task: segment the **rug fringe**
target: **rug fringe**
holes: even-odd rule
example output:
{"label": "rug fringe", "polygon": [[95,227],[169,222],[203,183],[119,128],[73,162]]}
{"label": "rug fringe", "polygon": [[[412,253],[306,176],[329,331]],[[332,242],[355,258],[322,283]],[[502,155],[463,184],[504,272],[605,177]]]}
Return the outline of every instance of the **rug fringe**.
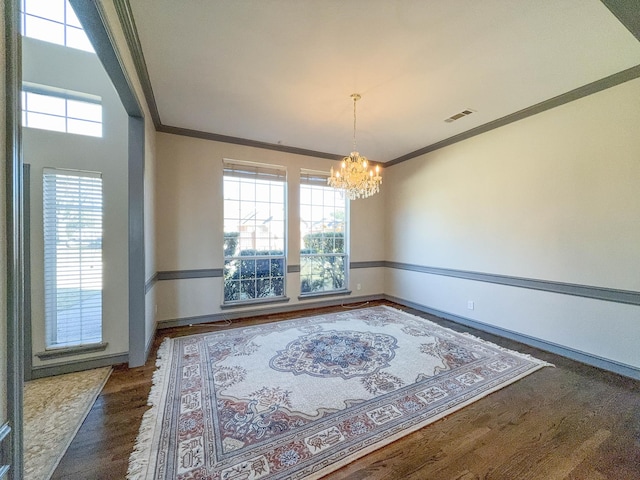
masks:
{"label": "rug fringe", "polygon": [[152,377],[152,384],[147,403],[151,408],[144,413],[134,447],[129,459],[129,465],[126,478],[129,480],[140,480],[146,478],[147,472],[149,467],[152,448],[154,444],[153,439],[166,376],[168,369],[170,348],[172,339],[167,337],[163,341],[158,349],[156,359],[156,366],[157,368]]}

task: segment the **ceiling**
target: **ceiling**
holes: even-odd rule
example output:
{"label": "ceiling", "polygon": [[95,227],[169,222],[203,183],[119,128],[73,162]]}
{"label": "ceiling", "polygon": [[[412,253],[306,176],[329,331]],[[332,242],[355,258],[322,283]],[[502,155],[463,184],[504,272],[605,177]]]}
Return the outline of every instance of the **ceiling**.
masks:
{"label": "ceiling", "polygon": [[[640,64],[640,43],[600,0],[272,0],[129,0],[150,84],[146,96],[153,95],[157,110],[156,123],[188,133],[203,132],[257,142],[342,156],[352,151],[353,105],[350,95],[356,91],[363,96],[357,104],[357,149],[372,160],[382,162],[393,160]],[[443,121],[467,108],[474,112],[452,123]]]}

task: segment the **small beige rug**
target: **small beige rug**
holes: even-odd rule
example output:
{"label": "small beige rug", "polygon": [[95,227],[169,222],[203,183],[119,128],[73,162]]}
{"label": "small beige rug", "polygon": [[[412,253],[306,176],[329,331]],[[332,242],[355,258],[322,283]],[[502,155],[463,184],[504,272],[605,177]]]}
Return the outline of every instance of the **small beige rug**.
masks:
{"label": "small beige rug", "polygon": [[54,471],[90,410],[112,371],[110,367],[97,369],[45,378],[27,382],[24,386],[23,414],[24,420],[24,480],[49,480]]}

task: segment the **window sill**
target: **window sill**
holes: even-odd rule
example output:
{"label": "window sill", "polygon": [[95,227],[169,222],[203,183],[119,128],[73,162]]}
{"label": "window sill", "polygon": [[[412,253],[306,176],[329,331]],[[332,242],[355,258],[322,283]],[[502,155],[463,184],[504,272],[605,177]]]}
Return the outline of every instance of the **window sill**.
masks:
{"label": "window sill", "polygon": [[54,348],[34,354],[41,360],[49,360],[63,357],[83,354],[106,350],[109,343],[105,342],[103,343],[99,343],[76,346]]}
{"label": "window sill", "polygon": [[298,296],[298,300],[302,300],[316,298],[321,297],[340,296],[351,295],[352,291],[350,290],[336,290],[332,291],[303,294]]}
{"label": "window sill", "polygon": [[281,303],[285,303],[290,301],[290,297],[275,297],[277,298],[265,299],[258,299],[242,301],[230,302],[224,303],[220,305],[220,308],[224,310],[225,309],[240,308],[240,307],[260,305],[266,304]]}

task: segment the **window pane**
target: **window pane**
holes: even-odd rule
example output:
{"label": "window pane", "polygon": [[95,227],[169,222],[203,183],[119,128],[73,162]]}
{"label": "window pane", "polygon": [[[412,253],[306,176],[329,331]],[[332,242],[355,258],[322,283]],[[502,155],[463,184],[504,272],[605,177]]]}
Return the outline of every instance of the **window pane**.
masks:
{"label": "window pane", "polygon": [[65,0],[25,0],[25,12],[29,14],[38,16],[47,19],[53,20],[60,23],[64,23],[64,14]]}
{"label": "window pane", "polygon": [[[228,225],[236,225],[235,230],[237,232],[237,223],[238,223],[236,219],[240,219],[240,202],[235,200],[224,200],[224,210],[226,219],[231,220],[235,220]],[[227,223],[225,220],[225,231],[229,231],[226,227]]]}
{"label": "window pane", "polygon": [[[247,201],[243,194],[242,201],[240,204],[240,217],[243,224],[247,226],[255,224],[256,209],[255,202],[251,201]],[[244,194],[244,187],[243,192]]]}
{"label": "window pane", "polygon": [[224,198],[229,199],[236,200],[240,198],[240,186],[239,182],[235,179],[231,178],[232,179],[224,178]]}
{"label": "window pane", "polygon": [[68,1],[69,0],[66,0],[66,24],[72,26],[82,29],[82,26],[77,17],[72,7]]}
{"label": "window pane", "polygon": [[27,98],[27,110],[31,112],[45,113],[65,117],[65,99],[63,98],[46,95],[44,95],[28,92],[26,96]]}
{"label": "window pane", "polygon": [[95,122],[102,122],[102,107],[100,104],[71,100],[67,100],[67,113],[68,117],[77,119],[94,121]]}
{"label": "window pane", "polygon": [[241,183],[242,192],[241,193],[242,200],[246,202],[254,202],[256,199],[256,195],[255,191],[256,185],[252,182],[243,180]]}
{"label": "window pane", "polygon": [[102,124],[88,121],[72,119],[71,118],[67,120],[67,132],[70,133],[80,134],[90,136],[98,137],[102,137]]}
{"label": "window pane", "polygon": [[266,202],[270,201],[271,194],[271,189],[269,184],[265,182],[258,182],[256,185],[256,199],[260,201]]}
{"label": "window pane", "polygon": [[35,128],[62,132],[66,132],[66,122],[64,117],[58,117],[49,115],[27,112],[26,122],[25,126],[32,128]]}
{"label": "window pane", "polygon": [[255,202],[255,209],[256,213],[255,217],[257,222],[264,225],[268,224],[271,219],[270,208],[270,204],[267,202]]}
{"label": "window pane", "polygon": [[91,43],[84,30],[73,27],[66,27],[66,46],[82,50],[93,53],[96,53]]}
{"label": "window pane", "polygon": [[25,28],[24,35],[33,38],[61,45],[64,45],[64,25],[47,20],[42,19],[28,15],[26,15],[25,22]]}

